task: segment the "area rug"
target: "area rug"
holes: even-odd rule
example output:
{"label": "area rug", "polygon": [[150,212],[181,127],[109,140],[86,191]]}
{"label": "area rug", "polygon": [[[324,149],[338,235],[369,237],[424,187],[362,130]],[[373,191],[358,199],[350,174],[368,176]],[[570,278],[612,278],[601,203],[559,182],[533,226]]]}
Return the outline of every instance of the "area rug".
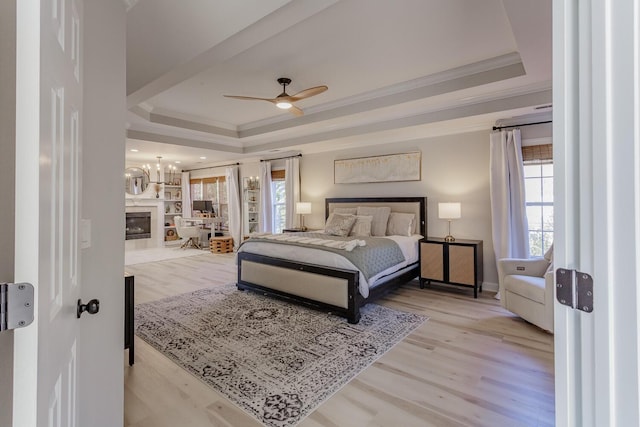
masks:
{"label": "area rug", "polygon": [[363,306],[360,323],[352,326],[343,318],[288,303],[252,292],[238,291],[233,283],[223,286],[205,289],[136,306],[136,334],[169,358],[222,394],[266,426],[295,426],[323,402],[426,320],[425,316],[401,312],[375,304]]}

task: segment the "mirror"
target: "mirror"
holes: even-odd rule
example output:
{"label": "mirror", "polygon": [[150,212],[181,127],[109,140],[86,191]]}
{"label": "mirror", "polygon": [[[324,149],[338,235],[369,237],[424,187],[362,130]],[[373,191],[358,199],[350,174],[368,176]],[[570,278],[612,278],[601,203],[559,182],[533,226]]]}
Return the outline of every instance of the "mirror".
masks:
{"label": "mirror", "polygon": [[142,168],[132,167],[125,169],[125,193],[132,195],[138,195],[143,193],[146,189],[150,182],[149,176]]}

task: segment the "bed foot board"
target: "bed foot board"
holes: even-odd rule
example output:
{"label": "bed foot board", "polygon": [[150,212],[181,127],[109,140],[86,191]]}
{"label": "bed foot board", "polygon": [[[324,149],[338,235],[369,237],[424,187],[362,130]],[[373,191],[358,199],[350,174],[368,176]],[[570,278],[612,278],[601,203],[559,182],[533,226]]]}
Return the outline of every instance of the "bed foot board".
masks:
{"label": "bed foot board", "polygon": [[250,253],[240,252],[238,256],[238,278],[236,286],[240,290],[252,290],[317,309],[330,312],[347,318],[348,322],[354,324],[360,321],[360,306],[364,301],[359,292],[359,273],[352,270],[329,268],[312,264],[295,262]]}

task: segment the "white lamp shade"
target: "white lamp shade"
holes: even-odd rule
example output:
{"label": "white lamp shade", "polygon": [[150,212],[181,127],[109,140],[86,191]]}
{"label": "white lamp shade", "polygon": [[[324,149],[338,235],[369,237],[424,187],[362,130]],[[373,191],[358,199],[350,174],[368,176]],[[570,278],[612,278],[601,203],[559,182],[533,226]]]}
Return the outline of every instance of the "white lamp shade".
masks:
{"label": "white lamp shade", "polygon": [[458,201],[453,203],[438,203],[438,215],[439,219],[457,219],[461,218],[461,205]]}
{"label": "white lamp shade", "polygon": [[311,203],[309,202],[297,202],[296,205],[296,214],[311,214]]}

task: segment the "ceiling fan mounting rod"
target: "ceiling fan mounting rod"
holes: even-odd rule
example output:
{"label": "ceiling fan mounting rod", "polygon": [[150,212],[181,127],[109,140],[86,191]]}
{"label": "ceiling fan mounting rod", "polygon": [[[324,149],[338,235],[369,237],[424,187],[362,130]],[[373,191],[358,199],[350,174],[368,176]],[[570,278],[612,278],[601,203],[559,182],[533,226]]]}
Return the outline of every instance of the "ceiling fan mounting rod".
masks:
{"label": "ceiling fan mounting rod", "polygon": [[289,78],[278,78],[277,81],[280,84],[284,86],[282,87],[287,87],[285,86],[291,83],[291,79]]}

